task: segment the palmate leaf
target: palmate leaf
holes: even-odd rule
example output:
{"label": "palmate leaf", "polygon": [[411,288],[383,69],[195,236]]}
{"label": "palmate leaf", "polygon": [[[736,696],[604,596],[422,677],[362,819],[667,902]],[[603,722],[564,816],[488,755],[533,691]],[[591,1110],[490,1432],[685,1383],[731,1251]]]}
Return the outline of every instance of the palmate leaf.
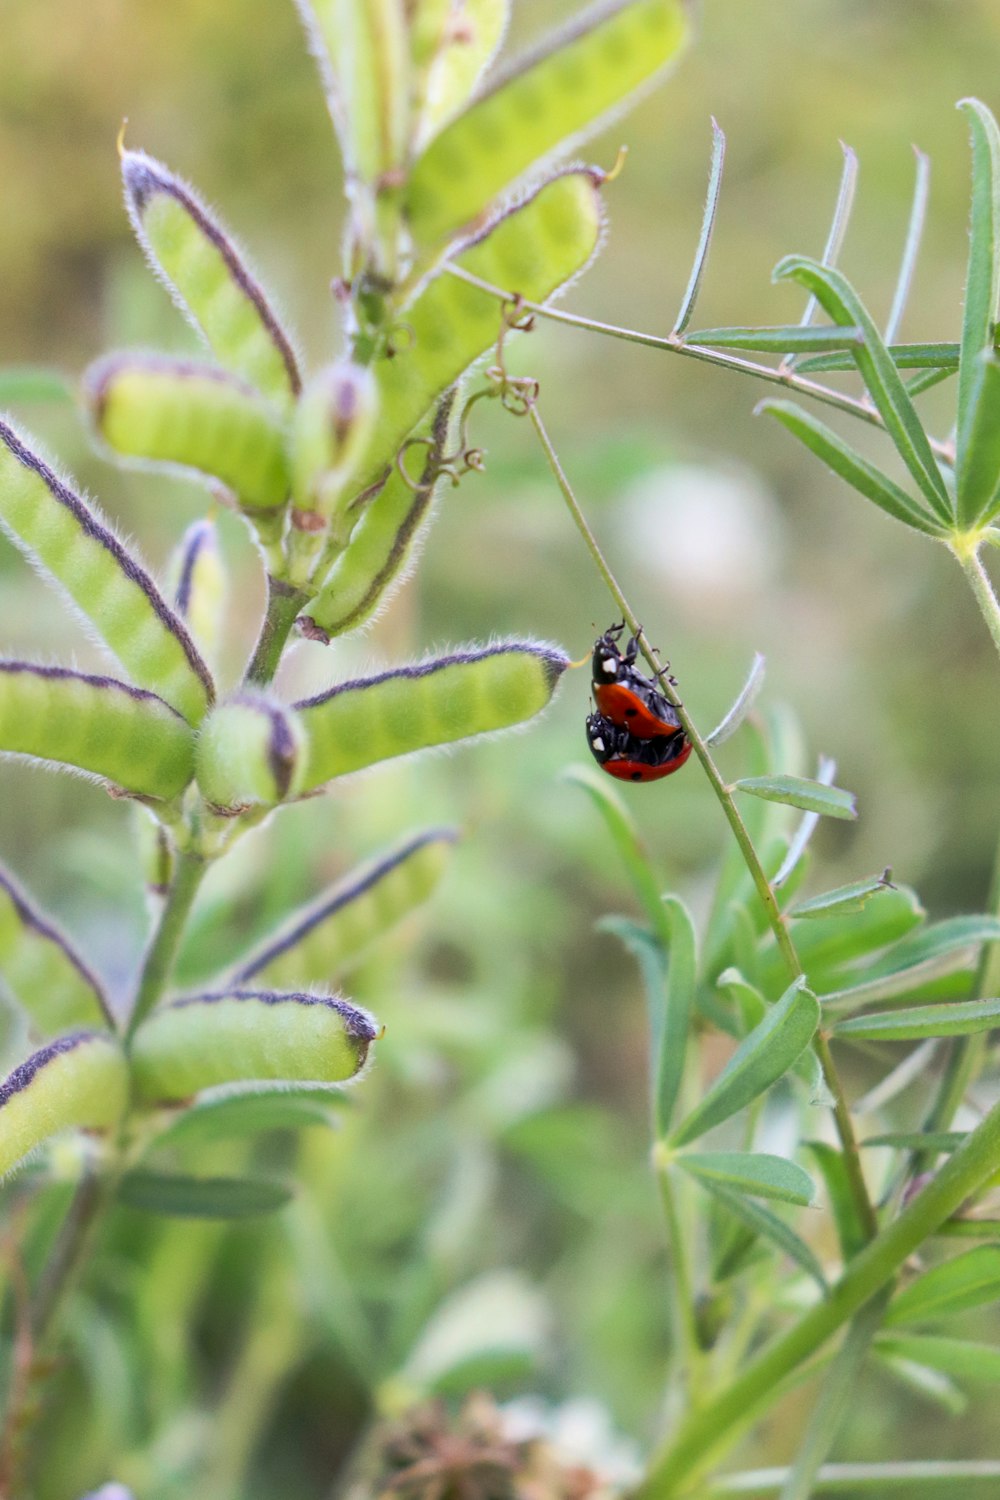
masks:
{"label": "palmate leaf", "polygon": [[772,415],[841,478],[859,493],[895,519],[928,535],[939,536],[945,534],[946,528],[879,469],[846,443],[827,425],[796,404],[782,401],[764,401],[756,409]]}
{"label": "palmate leaf", "polygon": [[779,263],[774,272],[774,280],[793,279],[815,294],[828,314],[841,326],[857,326],[863,331],[863,343],[854,349],[855,361],[888,432],[900,455],[934,512],[947,524],[953,520],[950,498],[929,442],[894,362],[886,349],[873,319],[847,279],[835,269],[822,266],[807,257],[789,255]]}
{"label": "palmate leaf", "polygon": [[696,1139],[749,1104],[789,1071],[809,1044],[819,1022],[819,1005],[812,993],[804,987],[804,980],[797,979],[743,1042],[697,1106],[682,1123],[672,1137],[672,1144],[681,1145]]}

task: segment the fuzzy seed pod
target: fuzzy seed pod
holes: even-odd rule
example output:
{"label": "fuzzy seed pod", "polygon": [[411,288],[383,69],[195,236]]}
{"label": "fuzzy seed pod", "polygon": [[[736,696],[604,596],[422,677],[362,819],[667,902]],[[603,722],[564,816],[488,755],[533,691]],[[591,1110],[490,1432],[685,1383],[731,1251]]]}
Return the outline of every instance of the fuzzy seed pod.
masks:
{"label": "fuzzy seed pod", "polygon": [[72,1027],[113,1024],[102,986],[63,933],[36,908],[7,872],[0,868],[0,978],[30,1018],[32,1029],[44,1037]]}
{"label": "fuzzy seed pod", "polygon": [[118,1043],[108,1033],[80,1031],[59,1037],[31,1055],[0,1083],[0,1177],[7,1173],[40,1144],[67,1129],[110,1130],[116,1126],[124,1113],[128,1096],[128,1067]]}
{"label": "fuzzy seed pod", "polygon": [[298,793],[305,761],[305,734],[297,714],[287,706],[266,695],[246,692],[219,705],[205,720],[198,737],[196,756],[196,779],[208,803],[221,812],[233,812],[249,805],[272,806]]}
{"label": "fuzzy seed pod", "polygon": [[219,647],[225,615],[227,580],[219,547],[217,527],[213,521],[206,518],[197,520],[187,529],[172,556],[167,569],[173,606],[188,625],[202,649],[212,657]]}
{"label": "fuzzy seed pod", "polygon": [[371,369],[345,361],[320,371],[307,386],[296,408],[292,436],[292,481],[294,504],[292,519],[293,576],[307,579],[318,556],[329,547],[342,548],[348,541],[360,513],[348,505],[355,495],[345,488],[350,477],[361,465],[374,427],[377,411],[378,389]]}

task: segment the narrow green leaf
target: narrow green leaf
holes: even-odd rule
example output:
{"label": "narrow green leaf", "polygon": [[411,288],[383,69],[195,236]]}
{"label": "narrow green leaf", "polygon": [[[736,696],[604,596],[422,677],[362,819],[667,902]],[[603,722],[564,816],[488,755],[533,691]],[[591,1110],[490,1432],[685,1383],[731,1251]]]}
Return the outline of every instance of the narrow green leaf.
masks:
{"label": "narrow green leaf", "polygon": [[271,1213],[284,1207],[293,1197],[293,1190],[283,1183],[259,1179],[224,1177],[207,1178],[168,1174],[134,1169],[124,1175],[119,1188],[119,1201],[134,1209],[174,1217],[220,1219],[237,1219]]}
{"label": "narrow green leaf", "polygon": [[538,1289],[518,1272],[490,1271],[456,1290],[440,1302],[421,1332],[402,1372],[405,1382],[422,1391],[460,1391],[485,1379],[495,1379],[497,1370],[503,1375],[524,1378],[536,1366],[550,1345],[550,1316],[548,1306]]}
{"label": "narrow green leaf", "polygon": [[[696,330],[687,335],[685,342],[695,346],[711,348],[732,348],[750,351],[779,354],[798,351],[847,351],[863,340],[860,329],[836,325],[816,327],[794,324],[758,327],[724,327]],[[836,368],[854,369],[853,360],[848,353]],[[812,361],[804,362],[798,367],[804,370],[808,366],[815,368]]]}
{"label": "narrow green leaf", "polygon": [[980,356],[971,401],[964,428],[960,428],[956,482],[959,522],[970,527],[997,514],[997,492],[1000,485],[1000,360],[991,353]]}
{"label": "narrow green leaf", "polygon": [[776,1213],[731,1187],[709,1176],[703,1176],[699,1179],[705,1189],[756,1235],[767,1240],[797,1264],[814,1280],[824,1293],[827,1289],[827,1283],[821,1264],[807,1243]]}
{"label": "narrow green leaf", "polygon": [[865,341],[853,349],[855,361],[898,452],[934,511],[947,523],[953,519],[950,499],[929,442],[896,367],[871,316],[846,278],[834,268],[821,266],[807,257],[787,256],[775,269],[774,280],[794,279],[816,295],[829,316],[841,326],[855,326],[861,329]]}
{"label": "narrow green leaf", "polygon": [[937,1231],[937,1235],[944,1238],[977,1239],[993,1241],[1000,1240],[1000,1219],[996,1218],[970,1216],[953,1218],[945,1222]]}
{"label": "narrow green leaf", "polygon": [[742,778],[733,783],[731,789],[741,791],[768,801],[778,802],[839,819],[854,819],[857,815],[854,795],[842,789],[826,785],[819,781],[787,775]]}
{"label": "narrow green leaf", "polygon": [[713,144],[708,187],[700,234],[689,279],[673,329],[675,335],[682,334],[686,328],[695,307],[709,252],[721,187],[726,145],[725,135],[713,116],[712,123]]}
{"label": "narrow green leaf", "polygon": [[[951,373],[958,371],[959,357],[959,345],[954,342],[928,342],[888,345],[887,351],[898,369],[917,369]],[[800,361],[796,367],[801,374],[853,370],[856,366],[853,356],[848,352],[835,352],[828,354],[822,354]]]}
{"label": "narrow green leaf", "polygon": [[927,369],[906,381],[906,388],[911,397],[918,395],[948,379],[955,373],[955,369],[947,368],[941,369]]}
{"label": "narrow green leaf", "polygon": [[996,376],[990,376],[983,356],[992,349],[992,335],[1000,283],[1000,132],[991,111],[977,99],[966,98],[957,105],[965,113],[970,128],[972,148],[971,226],[959,368],[957,439],[957,488],[960,520],[970,525],[993,494],[984,494],[988,473],[987,456],[974,451],[986,439],[983,404],[995,411],[1000,402]]}
{"label": "narrow green leaf", "polygon": [[[891,999],[905,995],[929,980],[960,967],[965,955],[983,943],[1000,940],[1000,921],[990,916],[970,916],[947,919],[924,928],[897,943],[884,958],[857,975],[855,982],[821,994],[824,1010],[848,1013],[875,1001]],[[878,904],[888,899],[880,896]]]}
{"label": "narrow green leaf", "polygon": [[25,365],[0,367],[0,408],[16,404],[43,403],[72,403],[74,396],[72,382],[58,371],[46,368]]}
{"label": "narrow green leaf", "polygon": [[[815,830],[819,826],[820,815],[814,812],[806,812],[798,824],[790,840],[785,854],[777,870],[771,878],[772,888],[777,891],[785,884],[796,870],[800,870],[801,861]],[[833,785],[836,772],[836,760],[820,755],[817,771],[816,780],[827,786]]]}
{"label": "narrow green leaf", "polygon": [[809,1207],[814,1197],[814,1186],[808,1174],[796,1164],[784,1158],[764,1153],[711,1152],[707,1153],[682,1153],[674,1158],[678,1167],[706,1186],[710,1183],[728,1187],[736,1193]]}
{"label": "narrow green leaf", "polygon": [[[847,973],[854,980],[875,970],[874,962],[861,971],[860,964],[896,944],[924,921],[925,914],[913,889],[901,885],[874,895],[859,912],[845,916],[832,916],[825,920],[799,924],[796,930],[796,945],[803,967],[825,1006],[827,1002],[826,992],[846,984]],[[762,951],[755,980],[765,989],[771,989],[785,982],[787,967],[775,943],[770,938]]]}
{"label": "narrow green leaf", "polygon": [[320,1085],[260,1085],[234,1092],[203,1098],[177,1115],[151,1140],[150,1149],[198,1146],[213,1142],[276,1129],[295,1129],[318,1125],[329,1126],[335,1122],[335,1112],[349,1106],[350,1098],[336,1087]]}
{"label": "narrow green leaf", "polygon": [[[768,1003],[757,989],[748,983],[738,969],[729,968],[719,975],[716,985],[730,996],[739,1013],[739,1036],[744,1037],[766,1018],[768,1010]],[[829,1102],[820,1064],[814,1053],[807,1047],[793,1065],[792,1072],[807,1086],[810,1102],[821,1103]]]}
{"label": "narrow green leaf", "polygon": [[916,1151],[932,1154],[946,1154],[958,1148],[967,1138],[967,1132],[888,1132],[867,1137],[858,1143],[863,1147],[888,1147],[901,1150]]}
{"label": "narrow green leaf", "polygon": [[880,1351],[919,1363],[952,1376],[977,1382],[994,1383],[1000,1381],[1000,1349],[977,1342],[934,1335],[897,1335],[884,1334],[877,1339]]}
{"label": "narrow green leaf", "polygon": [[843,1258],[847,1262],[864,1247],[868,1240],[867,1228],[858,1217],[857,1205],[841,1152],[828,1143],[808,1140],[805,1144],[822,1175],[833,1215]]}
{"label": "narrow green leaf", "polygon": [[826,465],[854,489],[896,520],[932,536],[943,535],[944,528],[885,474],[842,440],[834,431],[812,414],[792,403],[781,401],[765,401],[756,409],[773,415]]}
{"label": "narrow green leaf", "polygon": [[745,1107],[787,1072],[809,1044],[819,1022],[819,1004],[800,978],[790,986],[761,1022],[745,1039],[696,1107],[676,1131],[672,1141],[679,1145],[692,1141]]}
{"label": "narrow green leaf", "polygon": [[858,1016],[836,1023],[834,1029],[836,1036],[858,1039],[894,1041],[923,1040],[927,1038],[978,1034],[993,1029],[1000,1024],[1000,999],[983,1000],[922,1006]]}
{"label": "narrow green leaf", "polygon": [[[858,176],[858,162],[856,153],[848,144],[842,141],[843,165],[838,191],[827,239],[821,259],[823,266],[833,266],[837,264],[852,212]],[[815,294],[810,294],[800,322],[802,329],[812,325],[819,303]],[[789,350],[783,361],[786,365],[794,364],[796,355],[794,350]]]}
{"label": "narrow green leaf", "polygon": [[914,192],[903,252],[891,309],[884,331],[884,340],[890,351],[902,321],[909,295],[924,228],[930,181],[930,159],[924,152],[914,147],[916,163]]}
{"label": "narrow green leaf", "polygon": [[[862,1495],[882,1500],[889,1494],[899,1494],[906,1500],[918,1493],[939,1496],[946,1488],[964,1500],[967,1495],[988,1496],[1000,1478],[1000,1460],[915,1460],[885,1463],[826,1463],[819,1469],[813,1489],[813,1496],[841,1500],[848,1496]],[[700,1500],[730,1500],[734,1496],[746,1500],[763,1500],[778,1493],[790,1470],[776,1467],[739,1473],[712,1480],[700,1496]]]}
{"label": "narrow green leaf", "polygon": [[663,947],[669,942],[669,927],[666,921],[658,880],[633,818],[619,795],[608,783],[609,778],[589,768],[573,767],[565,772],[565,779],[583,789],[590,797],[604,821],[613,843],[625,867],[626,873],[653,929]]}
{"label": "narrow green leaf", "polygon": [[947,1376],[927,1366],[876,1349],[876,1357],[879,1363],[910,1391],[939,1407],[952,1416],[960,1415],[968,1405],[967,1398],[956,1383]]}
{"label": "narrow green leaf", "polygon": [[895,1326],[948,1316],[961,1311],[993,1302],[1000,1296],[1000,1247],[981,1246],[934,1267],[906,1286],[893,1300],[885,1320],[887,1326]]}
{"label": "narrow green leaf", "polygon": [[887,868],[882,874],[851,883],[798,903],[790,908],[788,914],[796,919],[840,916],[861,911],[870,898],[891,885],[890,872]]}
{"label": "narrow green leaf", "polygon": [[711,746],[719,745],[729,739],[743,723],[753,704],[763,684],[766,664],[764,656],[757,651],[754,656],[747,678],[734,703],[717,726],[706,738],[706,743]]}

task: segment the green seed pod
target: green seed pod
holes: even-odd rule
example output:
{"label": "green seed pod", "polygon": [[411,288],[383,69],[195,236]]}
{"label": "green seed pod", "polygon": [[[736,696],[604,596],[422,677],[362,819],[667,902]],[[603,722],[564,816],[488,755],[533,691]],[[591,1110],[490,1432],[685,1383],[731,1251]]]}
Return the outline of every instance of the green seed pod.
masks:
{"label": "green seed pod", "polygon": [[448,828],[426,831],[347,875],[304,911],[297,912],[240,967],[234,978],[238,984],[254,979],[278,986],[330,983],[414,909],[428,899],[445,872],[458,832]]}
{"label": "green seed pod", "polygon": [[377,413],[378,390],[372,370],[346,361],[324,369],[308,384],[296,408],[292,436],[292,481],[293,497],[291,552],[293,580],[307,581],[317,558],[329,546],[341,549],[347,542],[359,515],[346,504],[355,496],[345,488],[350,475],[360,467],[371,436]]}
{"label": "green seed pod", "polygon": [[506,728],[530,718],[547,705],[569,660],[559,649],[535,643],[507,642],[471,649],[390,671],[377,677],[344,683],[321,695],[294,705],[302,718],[308,741],[308,757],[301,788],[306,792],[337,777],[387,759]]}
{"label": "green seed pod", "polygon": [[518,63],[436,137],[416,164],[409,179],[406,202],[413,237],[420,245],[437,245],[481,220],[492,204],[553,153],[590,134],[640,86],[647,83],[676,56],[687,37],[688,28],[683,0],[612,0],[588,12],[570,31],[553,36],[540,53]]}
{"label": "green seed pod", "polygon": [[380,491],[367,503],[345,549],[326,576],[322,588],[298,621],[299,630],[307,637],[327,644],[332,637],[358,628],[371,619],[412,567],[438,485],[434,480],[448,445],[449,421],[454,398],[449,393],[440,404],[420,484],[413,488],[394,467]]}
{"label": "green seed pod", "polygon": [[222,482],[244,510],[272,510],[288,501],[290,482],[283,430],[270,403],[242,380],[213,366],[152,356],[117,354],[98,361],[85,374],[85,394],[98,434],[118,456]]}
{"label": "green seed pod", "polygon": [[194,736],[188,724],[169,705],[155,695],[105,677],[82,674],[67,669],[0,661],[0,753],[15,753],[88,772],[131,794],[161,799],[176,797],[194,775]]}
{"label": "green seed pod", "polygon": [[131,677],[158,694],[193,723],[199,721],[215,694],[211,676],[182,621],[167,605],[155,583],[94,510],[75,494],[4,422],[0,420],[0,523],[18,546],[72,599]]}
{"label": "green seed pod", "polygon": [[134,1092],[139,1102],[154,1103],[185,1100],[207,1088],[242,1081],[341,1082],[358,1073],[378,1032],[369,1015],[340,998],[298,993],[235,990],[224,993],[203,995],[174,1002],[154,1012],[135,1032],[131,1053]]}
{"label": "green seed pod", "polygon": [[48,1138],[69,1129],[111,1130],[119,1123],[128,1099],[128,1068],[118,1043],[107,1033],[79,1031],[57,1038],[27,1058],[0,1083],[0,1176],[7,1173]]}
{"label": "green seed pod", "polygon": [[205,719],[198,736],[196,755],[196,779],[207,802],[217,811],[228,813],[253,805],[273,806],[298,792],[305,760],[305,732],[296,713],[270,696],[245,692],[216,707]]}
{"label": "green seed pod", "polygon": [[0,869],[0,978],[30,1018],[33,1030],[44,1037],[75,1026],[113,1025],[102,986],[67,939],[51,921],[41,915],[6,870]]}
{"label": "green seed pod", "polygon": [[[375,365],[380,394],[378,422],[369,447],[370,462],[364,466],[360,488],[373,481],[394,458],[404,440],[440,397],[479,357],[497,343],[502,317],[495,297],[445,273],[430,283],[402,313],[412,335],[407,345]],[[502,218],[456,260],[457,265],[497,287],[519,293],[532,301],[543,301],[582,271],[597,249],[603,224],[598,179],[590,170],[572,170],[554,177]]]}
{"label": "green seed pod", "polygon": [[467,104],[479,79],[500,47],[509,22],[510,0],[422,0],[413,23],[414,115],[414,144],[419,149]]}
{"label": "green seed pod", "polygon": [[267,298],[236,245],[192,189],[145,152],[122,151],[122,173],[127,207],[137,236],[156,272],[161,275],[179,307],[194,322],[221,363],[243,377],[281,407],[287,407],[301,387],[296,358],[289,340]]}
{"label": "green seed pod", "polygon": [[408,31],[405,0],[297,0],[298,8],[321,72],[331,115],[338,136],[348,178],[355,177],[370,184],[404,160],[407,143],[410,92]]}
{"label": "green seed pod", "polygon": [[204,518],[196,521],[185,532],[168,565],[168,582],[174,607],[179,615],[189,626],[197,642],[212,656],[218,649],[225,617],[227,582],[219,547],[217,527],[212,520]]}
{"label": "green seed pod", "polygon": [[140,862],[148,895],[158,902],[168,894],[174,870],[174,851],[165,827],[146,806],[136,802],[134,806],[136,840]]}

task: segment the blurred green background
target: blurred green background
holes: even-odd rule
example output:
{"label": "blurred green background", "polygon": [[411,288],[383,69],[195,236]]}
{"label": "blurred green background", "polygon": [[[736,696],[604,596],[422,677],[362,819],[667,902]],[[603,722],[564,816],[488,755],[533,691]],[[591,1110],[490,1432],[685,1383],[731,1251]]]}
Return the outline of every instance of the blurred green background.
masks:
{"label": "blurred green background", "polygon": [[[595,919],[627,905],[614,855],[562,768],[584,757],[585,673],[570,674],[551,714],[527,733],[374,773],[254,834],[212,881],[187,965],[193,973],[403,830],[437,820],[460,823],[467,835],[436,903],[352,977],[351,992],[389,1025],[354,1117],[331,1145],[306,1145],[313,1179],[332,1182],[326,1203],[332,1268],[289,1271],[268,1229],[156,1231],[122,1211],[83,1318],[108,1437],[96,1435],[84,1366],[70,1374],[46,1495],[97,1480],[110,1450],[148,1498],[225,1493],[226,1477],[204,1478],[205,1415],[231,1389],[257,1256],[271,1255],[266,1286],[315,1314],[317,1332],[271,1384],[249,1494],[323,1495],[364,1417],[374,1376],[343,1327],[366,1319],[382,1378],[437,1299],[476,1274],[514,1265],[545,1294],[553,1320],[537,1369],[511,1387],[601,1398],[625,1433],[646,1440],[657,1417],[666,1303],[657,1209],[645,1172],[644,1031],[637,977]],[[689,361],[549,325],[521,342],[516,362],[542,379],[542,408],[569,472],[645,625],[671,662],[690,710],[708,728],[738,689],[754,649],[768,656],[767,698],[795,705],[809,748],[837,757],[839,782],[860,794],[861,823],[824,828],[816,840],[825,886],[890,864],[938,916],[982,905],[994,846],[1000,703],[992,647],[949,557],[864,506],[752,406],[768,389]],[[564,304],[599,319],[663,333],[670,327],[697,237],[714,114],[730,140],[715,243],[694,326],[796,320],[802,297],[768,279],[783,252],[821,252],[846,140],[861,156],[860,190],[842,264],[877,311],[888,310],[909,209],[915,142],[934,161],[929,221],[904,338],[956,338],[966,241],[968,149],[955,100],[974,93],[997,107],[1000,14],[994,0],[768,0],[705,0],[696,48],[668,82],[584,151],[605,166],[628,141],[627,170],[608,191],[610,231],[603,255]],[[192,348],[191,334],[145,268],[121,207],[114,136],[127,115],[128,138],[194,181],[242,238],[315,364],[337,347],[330,279],[340,268],[337,152],[291,0],[3,0],[0,64],[0,362],[52,362],[73,375],[111,345]],[[488,471],[444,497],[419,570],[372,632],[329,649],[300,645],[283,674],[298,693],[366,666],[493,633],[543,635],[581,656],[612,613],[525,425],[480,407],[475,435],[489,450]],[[79,781],[46,777],[9,762],[0,768],[0,852],[123,990],[143,942],[145,918],[128,808]],[[76,413],[42,407],[17,413],[160,567],[205,496],[188,484],[116,471],[92,451]],[[657,788],[626,789],[665,874],[698,907],[725,835],[717,809],[694,768]],[[989,1449],[986,1409],[956,1421],[884,1384],[857,1408],[844,1457],[973,1455]],[[0,569],[4,652],[85,665],[95,659],[77,624],[5,544]],[[138,1306],[155,1345],[187,1297],[191,1361],[157,1397],[134,1387],[129,1322]],[[222,517],[233,599],[225,669],[235,677],[251,645],[263,591],[254,555],[237,522]],[[509,45],[518,47],[579,7],[521,0]],[[761,1436],[754,1458],[779,1462],[793,1449],[798,1405]],[[950,385],[923,398],[947,427]]]}

